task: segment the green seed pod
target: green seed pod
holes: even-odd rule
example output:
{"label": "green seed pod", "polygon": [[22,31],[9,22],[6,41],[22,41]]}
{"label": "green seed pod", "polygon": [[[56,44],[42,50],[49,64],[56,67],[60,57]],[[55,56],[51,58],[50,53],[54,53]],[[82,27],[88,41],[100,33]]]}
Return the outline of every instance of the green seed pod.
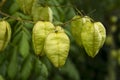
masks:
{"label": "green seed pod", "polygon": [[26,14],[31,14],[31,10],[33,5],[34,0],[16,0],[21,10]]}
{"label": "green seed pod", "polygon": [[49,22],[38,21],[34,26],[33,30],[32,35],[33,46],[36,54],[41,56],[44,55],[43,46],[44,48],[44,43],[45,39],[50,32],[54,32],[55,28],[53,24]]}
{"label": "green seed pod", "polygon": [[32,16],[34,21],[42,21],[40,20],[44,21],[48,21],[52,22],[53,17],[51,8],[47,6],[45,7],[41,6],[38,1],[39,0],[35,0],[33,4],[32,11]]}
{"label": "green seed pod", "polygon": [[56,29],[56,31],[52,33],[50,33],[47,37],[45,41],[44,52],[45,50],[46,55],[51,62],[52,62],[55,67],[61,67],[65,64],[67,56],[68,56],[68,54],[70,46],[70,41],[68,37],[64,32],[64,31],[61,27],[57,26]]}
{"label": "green seed pod", "polygon": [[106,32],[104,26],[99,22],[91,23],[93,22],[88,22],[85,24],[84,25],[82,29],[81,36],[82,43],[86,51],[89,56],[93,57],[98,53],[99,49],[103,46],[106,36]]}
{"label": "green seed pod", "polygon": [[94,25],[97,29],[98,28],[100,35],[101,33],[102,41],[101,39],[101,44],[100,49],[102,47],[105,41],[106,37],[106,31],[102,23],[100,22],[95,22]]}
{"label": "green seed pod", "polygon": [[10,41],[11,35],[11,29],[9,23],[6,21],[0,21],[0,51],[3,51],[6,47],[9,41]]}
{"label": "green seed pod", "polygon": [[80,45],[82,48],[81,34],[80,36],[83,25],[87,22],[91,22],[90,18],[87,16],[82,17],[80,16],[75,16],[74,18],[73,16],[73,21],[71,23],[71,32],[73,36],[75,39],[75,40],[79,46]]}

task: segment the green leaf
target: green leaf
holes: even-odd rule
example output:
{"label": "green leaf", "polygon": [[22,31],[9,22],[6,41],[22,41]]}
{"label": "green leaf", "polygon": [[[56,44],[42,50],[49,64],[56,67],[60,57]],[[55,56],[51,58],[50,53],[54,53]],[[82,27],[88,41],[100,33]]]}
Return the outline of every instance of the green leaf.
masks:
{"label": "green leaf", "polygon": [[0,76],[0,80],[4,80],[3,76],[1,74]]}
{"label": "green leaf", "polygon": [[42,64],[41,72],[41,76],[44,76],[42,77],[47,78],[48,76],[48,71],[46,66],[44,65],[46,64]]}
{"label": "green leaf", "polygon": [[48,71],[46,65],[45,67],[45,63],[44,65],[39,59],[34,60],[36,61],[35,64],[35,72],[36,76],[40,76],[44,78],[47,78],[48,76]]}
{"label": "green leaf", "polygon": [[21,31],[17,34],[15,34],[17,35],[13,37],[13,39],[12,43],[16,45],[18,45],[22,36],[22,31]]}
{"label": "green leaf", "polygon": [[35,68],[35,73],[37,76],[40,75],[42,66],[42,62],[38,59],[36,59],[35,62],[35,66],[34,70]]}
{"label": "green leaf", "polygon": [[18,65],[17,52],[16,47],[13,51],[13,54],[11,58],[10,62],[8,66],[8,76],[12,79],[14,79],[17,74],[18,69]]}
{"label": "green leaf", "polygon": [[27,20],[31,20],[31,16],[27,15],[24,14],[19,12],[15,12],[13,16],[21,18]]}
{"label": "green leaf", "polygon": [[32,30],[34,25],[33,23],[28,22],[24,22],[25,27],[28,29]]}
{"label": "green leaf", "polygon": [[6,60],[4,61],[3,62],[0,66],[0,74],[4,76],[5,76],[8,68],[7,67],[8,65],[7,64],[8,62]]}
{"label": "green leaf", "polygon": [[21,70],[20,77],[21,75],[21,80],[28,80],[29,77],[31,73],[32,69],[32,64],[33,66],[32,61],[32,56],[30,54],[27,59],[26,58],[25,62],[22,67]]}
{"label": "green leaf", "polygon": [[18,9],[19,11],[19,7],[17,3],[15,2],[14,1],[9,10],[9,11],[11,14],[15,13]]}
{"label": "green leaf", "polygon": [[22,36],[19,46],[19,51],[23,58],[26,58],[30,52],[29,51],[29,41],[27,39],[28,36],[22,31]]}
{"label": "green leaf", "polygon": [[69,59],[68,59],[64,67],[62,68],[61,69],[61,73],[64,74],[64,75],[69,77],[69,79],[74,80],[80,80],[80,77],[78,72],[73,62]]}

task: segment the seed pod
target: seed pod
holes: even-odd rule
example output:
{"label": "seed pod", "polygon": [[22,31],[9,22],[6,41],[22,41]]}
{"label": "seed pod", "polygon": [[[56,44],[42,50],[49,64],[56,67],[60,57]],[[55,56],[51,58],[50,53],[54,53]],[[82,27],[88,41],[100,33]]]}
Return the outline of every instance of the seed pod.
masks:
{"label": "seed pod", "polygon": [[97,29],[98,27],[99,32],[101,35],[102,39],[100,49],[102,47],[105,41],[106,37],[106,31],[103,24],[100,22],[95,22],[94,25]]}
{"label": "seed pod", "polygon": [[17,0],[17,2],[21,10],[26,14],[31,14],[31,10],[33,5],[34,0]]}
{"label": "seed pod", "polygon": [[9,41],[10,41],[11,35],[11,29],[9,23],[6,21],[0,21],[0,51],[3,51],[6,47]]}
{"label": "seed pod", "polygon": [[86,51],[89,56],[94,57],[98,52],[101,47],[102,47],[106,37],[106,32],[104,26],[99,22],[91,23],[93,22],[89,23],[91,22],[87,22],[86,25],[85,23],[82,29],[81,36],[82,43]]}
{"label": "seed pod", "polygon": [[32,36],[33,46],[35,51],[35,55],[36,54],[41,56],[44,55],[43,46],[44,48],[44,43],[45,39],[49,33],[54,31],[55,28],[53,24],[49,22],[38,21],[35,25],[33,29]]}
{"label": "seed pod", "polygon": [[53,16],[52,18],[53,14],[52,16],[52,11],[50,7],[47,7],[49,6],[44,7],[39,4],[38,0],[35,0],[33,4],[32,11],[32,16],[34,21],[40,21],[40,20],[44,21],[48,21],[52,22]]}
{"label": "seed pod", "polygon": [[64,32],[64,31],[61,27],[57,26],[56,29],[56,31],[52,33],[49,34],[46,39],[45,42],[44,50],[48,58],[53,64],[55,67],[61,67],[65,64],[67,56],[68,56],[68,54],[70,46],[70,41],[68,37]]}
{"label": "seed pod", "polygon": [[82,17],[80,16],[75,16],[74,18],[73,16],[73,21],[71,23],[71,32],[73,36],[75,39],[75,40],[79,46],[80,45],[82,48],[81,34],[80,36],[82,28],[85,23],[87,22],[91,22],[89,17],[87,16]]}

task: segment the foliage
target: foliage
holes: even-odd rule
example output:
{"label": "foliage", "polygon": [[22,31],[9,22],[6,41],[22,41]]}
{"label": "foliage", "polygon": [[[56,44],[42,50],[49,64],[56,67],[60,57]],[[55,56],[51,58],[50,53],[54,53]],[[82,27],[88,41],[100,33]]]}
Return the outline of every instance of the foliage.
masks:
{"label": "foliage", "polygon": [[[38,4],[44,6],[48,6],[52,9],[53,13],[53,21],[54,25],[62,25],[66,33],[69,37],[71,42],[71,45],[69,53],[68,58],[65,65],[59,69],[54,67],[49,61],[46,57],[44,57],[36,56],[34,50],[33,51],[32,36],[32,30],[35,22],[31,22],[33,16],[29,15],[29,11],[28,11],[24,13],[20,8],[16,0],[0,0],[0,16],[1,20],[3,18],[9,22],[11,26],[12,32],[11,39],[7,47],[0,55],[0,80],[119,80],[119,75],[115,75],[120,71],[116,72],[115,73],[115,68],[118,70],[120,62],[120,33],[119,28],[120,30],[119,17],[120,17],[119,12],[120,14],[119,8],[120,0],[91,0],[93,1],[87,0],[37,0],[41,3]],[[97,21],[99,21],[103,22],[106,28],[107,32],[107,36],[106,43],[95,58],[90,58],[90,57],[86,55],[86,53],[83,48],[79,47],[76,43],[72,35],[71,36],[70,25],[70,20],[77,14],[81,14],[81,12],[84,16],[85,14],[91,17]]]}

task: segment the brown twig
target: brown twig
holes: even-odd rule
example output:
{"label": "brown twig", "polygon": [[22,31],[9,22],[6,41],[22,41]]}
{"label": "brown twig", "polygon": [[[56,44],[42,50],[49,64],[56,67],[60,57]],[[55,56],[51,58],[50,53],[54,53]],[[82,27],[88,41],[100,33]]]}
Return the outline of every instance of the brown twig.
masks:
{"label": "brown twig", "polygon": [[[12,19],[19,21],[25,22],[36,23],[36,22],[26,20],[20,19],[22,18],[17,18],[13,16],[9,16],[11,15],[5,13],[0,10],[0,14],[4,16],[9,17]],[[64,26],[69,23],[76,20],[82,18],[80,17],[81,18],[71,19],[67,21],[62,24],[59,24],[57,25]]]}
{"label": "brown twig", "polygon": [[19,21],[21,21],[25,22],[23,21],[31,23],[35,23],[36,22],[25,20],[24,20],[18,17],[19,18],[13,17],[15,16],[10,16],[10,15],[5,13],[0,10],[0,14],[4,16],[9,17],[12,19]]}
{"label": "brown twig", "polygon": [[0,14],[4,16],[9,17],[16,20],[20,21],[20,19],[9,15],[5,13],[0,10]]}

